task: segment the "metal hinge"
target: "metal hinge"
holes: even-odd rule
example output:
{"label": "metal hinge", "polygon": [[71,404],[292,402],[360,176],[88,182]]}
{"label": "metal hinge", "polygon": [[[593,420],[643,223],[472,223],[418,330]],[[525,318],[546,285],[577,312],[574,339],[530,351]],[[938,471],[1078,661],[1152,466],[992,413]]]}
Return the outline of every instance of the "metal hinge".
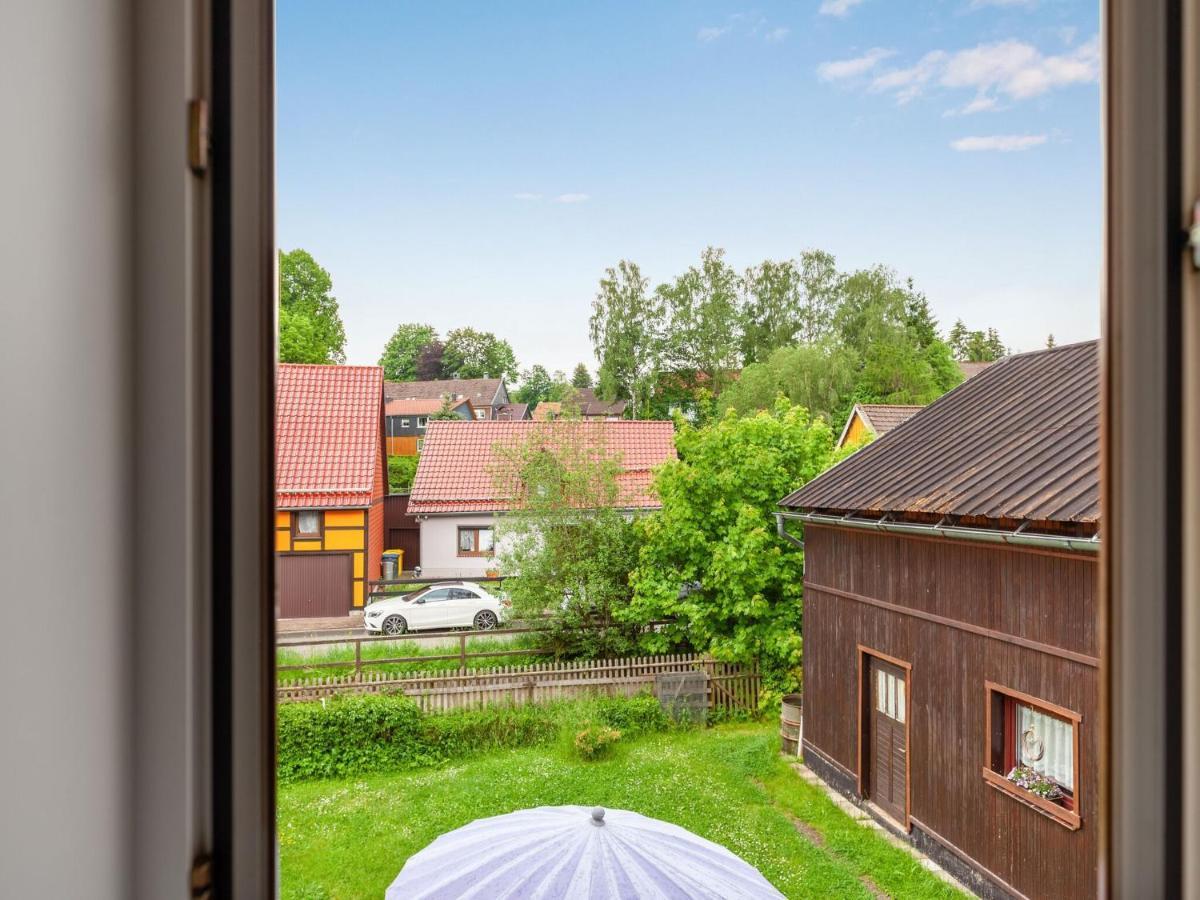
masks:
{"label": "metal hinge", "polygon": [[192,172],[198,176],[202,176],[206,173],[208,166],[210,138],[207,102],[202,99],[192,99],[188,105],[188,165]]}
{"label": "metal hinge", "polygon": [[212,865],[211,858],[205,854],[196,858],[193,863],[190,876],[190,896],[196,900],[211,900],[212,894]]}

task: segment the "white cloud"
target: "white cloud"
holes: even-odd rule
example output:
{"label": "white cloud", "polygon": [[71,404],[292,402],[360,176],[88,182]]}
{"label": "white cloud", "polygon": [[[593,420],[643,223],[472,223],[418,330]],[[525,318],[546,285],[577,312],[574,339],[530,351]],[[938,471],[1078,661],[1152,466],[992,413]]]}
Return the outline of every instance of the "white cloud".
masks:
{"label": "white cloud", "polygon": [[980,91],[998,91],[1016,99],[1026,99],[1059,87],[1096,81],[1099,77],[1100,59],[1098,40],[1094,38],[1069,53],[1045,56],[1031,45],[1013,40],[979,46],[956,53],[948,62],[941,79],[943,85],[949,87],[970,87]]}
{"label": "white cloud", "polygon": [[1038,135],[1001,135],[965,137],[952,141],[950,145],[954,150],[962,152],[979,152],[983,151],[1010,152],[1024,151],[1043,144],[1048,140],[1045,134]]}
{"label": "white cloud", "polygon": [[524,192],[519,192],[514,194],[513,195],[513,199],[524,201],[534,201],[542,199],[542,195],[538,193]]}
{"label": "white cloud", "polygon": [[[907,103],[934,85],[949,89],[972,89],[976,97],[959,111],[969,113],[996,108],[999,95],[1014,100],[1025,100],[1068,85],[1094,83],[1099,79],[1100,59],[1098,37],[1093,36],[1090,40],[1061,54],[1044,54],[1031,44],[1015,40],[984,44],[951,53],[941,50],[928,52],[912,66],[883,72],[874,77],[869,88],[872,92],[893,94],[899,104]],[[875,68],[876,60],[851,71],[852,76]],[[845,76],[829,76],[819,68],[817,73],[826,81]]]}
{"label": "white cloud", "polygon": [[944,115],[948,116],[969,115],[981,112],[994,110],[999,108],[998,100],[994,97],[983,95],[979,95],[960,108],[948,110]]}
{"label": "white cloud", "polygon": [[869,50],[864,54],[858,57],[842,60],[821,63],[817,68],[817,73],[820,80],[825,82],[841,80],[857,77],[866,74],[876,67],[882,61],[895,53],[891,50],[877,47]]}
{"label": "white cloud", "polygon": [[582,203],[590,200],[590,195],[583,193],[565,193],[559,195],[554,198],[555,202],[565,204],[571,204]]}
{"label": "white cloud", "polygon": [[709,43],[716,40],[729,31],[729,25],[722,27],[702,27],[697,32],[696,38],[701,43]]}
{"label": "white cloud", "polygon": [[783,41],[790,33],[790,28],[782,26],[768,30],[764,36],[766,41],[773,43]]}
{"label": "white cloud", "polygon": [[898,103],[904,104],[915,98],[923,91],[926,84],[936,75],[939,68],[946,59],[946,54],[942,51],[931,51],[924,56],[913,66],[884,73],[874,78],[869,89],[873,92],[894,92]]}
{"label": "white cloud", "polygon": [[819,10],[819,14],[840,17],[846,17],[851,9],[864,1],[862,0],[823,0]]}

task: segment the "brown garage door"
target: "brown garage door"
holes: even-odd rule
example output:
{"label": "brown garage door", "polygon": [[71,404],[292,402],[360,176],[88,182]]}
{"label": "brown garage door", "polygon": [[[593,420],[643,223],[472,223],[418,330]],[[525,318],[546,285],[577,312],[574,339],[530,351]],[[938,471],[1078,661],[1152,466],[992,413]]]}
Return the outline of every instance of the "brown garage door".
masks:
{"label": "brown garage door", "polygon": [[348,614],[351,607],[352,575],[352,556],[346,553],[303,552],[278,555],[278,580],[281,618],[344,616]]}

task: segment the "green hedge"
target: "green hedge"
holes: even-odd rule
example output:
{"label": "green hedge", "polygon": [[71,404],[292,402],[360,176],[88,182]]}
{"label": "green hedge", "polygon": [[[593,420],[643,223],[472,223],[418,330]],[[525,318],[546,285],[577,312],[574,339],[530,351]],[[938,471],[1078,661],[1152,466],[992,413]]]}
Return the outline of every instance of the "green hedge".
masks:
{"label": "green hedge", "polygon": [[606,698],[553,705],[504,706],[425,715],[413,700],[398,694],[369,694],[336,697],[326,701],[284,704],[278,708],[278,776],[281,783],[324,778],[339,778],[432,765],[454,758],[501,749],[548,744],[567,729],[595,723],[616,729],[628,738],[672,727],[654,697]]}

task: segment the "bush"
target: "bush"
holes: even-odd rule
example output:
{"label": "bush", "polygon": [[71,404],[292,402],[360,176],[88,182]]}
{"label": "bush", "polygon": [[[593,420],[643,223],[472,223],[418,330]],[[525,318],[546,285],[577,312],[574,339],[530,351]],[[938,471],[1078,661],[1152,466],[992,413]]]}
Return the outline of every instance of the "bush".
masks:
{"label": "bush", "polygon": [[316,778],[338,778],[368,773],[425,766],[478,752],[544,743],[554,737],[559,727],[550,711],[537,707],[502,707],[429,715],[422,712],[415,702],[397,693],[337,697],[323,703],[292,703],[278,708],[278,778],[283,783]]}
{"label": "bush", "polygon": [[601,758],[607,754],[611,748],[621,737],[621,732],[605,726],[591,726],[581,731],[575,736],[574,745],[580,757],[586,760],[593,760]]}
{"label": "bush", "polygon": [[652,695],[631,698],[601,698],[580,702],[549,705],[501,706],[432,714],[423,713],[414,701],[397,693],[337,696],[327,701],[284,704],[278,708],[278,777],[281,784],[311,779],[351,777],[369,773],[417,768],[488,751],[549,744],[561,735],[565,743],[578,727],[597,734],[595,753],[602,756],[613,739],[607,733],[632,737],[668,729],[671,723]]}
{"label": "bush", "polygon": [[284,782],[316,778],[334,778],[428,763],[435,760],[421,734],[422,712],[414,701],[400,695],[339,696],[325,702],[284,704],[278,710],[277,740],[279,781]]}
{"label": "bush", "polygon": [[628,737],[636,737],[645,734],[668,730],[671,726],[671,720],[654,695],[642,694],[631,698],[604,697],[595,701],[596,718],[605,725],[617,730]]}

